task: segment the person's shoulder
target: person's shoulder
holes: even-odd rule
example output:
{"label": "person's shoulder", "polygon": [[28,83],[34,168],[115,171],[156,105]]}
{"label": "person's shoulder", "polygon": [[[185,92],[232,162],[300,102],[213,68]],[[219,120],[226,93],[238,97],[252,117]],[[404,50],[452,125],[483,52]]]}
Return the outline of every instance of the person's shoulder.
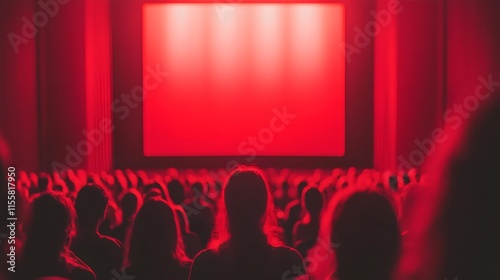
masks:
{"label": "person's shoulder", "polygon": [[70,276],[72,280],[95,280],[96,278],[96,276],[92,271],[82,267],[77,267],[71,272]]}
{"label": "person's shoulder", "polygon": [[[274,257],[276,269],[279,269],[279,272],[283,275],[282,279],[299,279],[308,279],[306,272],[305,274],[306,268],[302,257],[298,251],[290,247],[284,246],[279,246],[275,248],[275,255]],[[287,276],[292,276],[294,277],[290,278]]]}
{"label": "person's shoulder", "polygon": [[298,206],[300,206],[300,203],[298,199],[296,199],[291,201],[286,205],[285,210],[286,212],[287,210],[287,212]]}
{"label": "person's shoulder", "polygon": [[282,245],[281,245],[274,247],[276,252],[276,253],[283,254],[287,254],[292,255],[297,254],[301,255],[293,248],[288,246]]}
{"label": "person's shoulder", "polygon": [[296,233],[302,231],[306,225],[303,221],[300,220],[296,222],[294,226],[294,232]]}
{"label": "person's shoulder", "polygon": [[209,248],[201,251],[196,255],[193,261],[197,261],[204,260],[213,259],[217,257],[218,255],[217,251],[215,249]]}
{"label": "person's shoulder", "polygon": [[191,269],[189,275],[189,279],[195,280],[204,279],[213,279],[214,274],[216,274],[222,270],[221,264],[216,261],[217,257],[217,252],[213,249],[209,248],[201,251],[196,255],[192,263]]}
{"label": "person's shoulder", "polygon": [[223,266],[224,261],[221,255],[221,252],[217,250],[210,248],[209,248],[199,252],[194,258],[191,266],[204,267],[210,270],[217,269]]}
{"label": "person's shoulder", "polygon": [[275,248],[275,253],[277,258],[280,259],[285,259],[300,263],[302,263],[303,259],[300,253],[296,250],[290,247],[286,246],[278,246],[276,247]]}
{"label": "person's shoulder", "polygon": [[65,260],[66,260],[66,265],[69,271],[69,273],[71,277],[71,279],[78,280],[92,280],[96,279],[96,276],[90,267],[77,257],[73,252],[69,251],[70,252],[67,252]]}
{"label": "person's shoulder", "polygon": [[114,260],[117,264],[122,262],[123,258],[124,247],[122,243],[118,240],[114,238],[107,236],[103,235],[99,235],[99,243],[98,247],[102,250],[103,253],[107,254],[107,257]]}
{"label": "person's shoulder", "polygon": [[120,249],[124,246],[123,245],[119,240],[112,237],[103,235],[99,235],[99,238],[100,242],[106,246],[117,248],[121,248]]}

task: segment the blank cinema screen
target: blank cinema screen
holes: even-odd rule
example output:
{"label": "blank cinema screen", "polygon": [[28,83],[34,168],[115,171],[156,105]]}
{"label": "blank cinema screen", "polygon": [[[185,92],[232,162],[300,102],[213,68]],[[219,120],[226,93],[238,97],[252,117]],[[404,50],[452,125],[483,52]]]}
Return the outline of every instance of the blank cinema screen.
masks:
{"label": "blank cinema screen", "polygon": [[144,88],[143,117],[144,155],[151,156],[343,156],[345,148],[345,60],[341,45],[344,40],[345,18],[343,4],[298,4],[191,3],[187,4],[143,4],[143,62]]}

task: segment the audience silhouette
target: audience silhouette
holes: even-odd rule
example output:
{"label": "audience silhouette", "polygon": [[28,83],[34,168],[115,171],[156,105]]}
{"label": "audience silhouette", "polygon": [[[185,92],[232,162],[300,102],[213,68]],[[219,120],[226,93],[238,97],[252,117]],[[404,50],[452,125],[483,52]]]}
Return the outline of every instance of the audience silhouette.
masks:
{"label": "audience silhouette", "polygon": [[364,280],[368,279],[375,280],[386,280],[390,279],[399,254],[401,238],[396,215],[393,206],[385,194],[375,189],[364,189],[355,187],[339,193],[333,201],[328,212],[324,217],[324,225],[331,224],[329,237],[335,253],[336,262],[332,276],[333,279],[344,280]]}
{"label": "audience silhouette", "polygon": [[16,274],[16,279],[23,280],[33,280],[42,277],[56,276],[76,280],[92,280],[96,278],[92,270],[69,250],[68,245],[71,240],[71,235],[74,228],[75,213],[71,203],[68,199],[61,195],[52,193],[42,193],[34,197],[30,205],[29,218],[30,222],[26,230],[26,238],[23,245],[20,264]]}
{"label": "audience silhouette", "polygon": [[122,213],[122,223],[113,230],[112,236],[117,239],[124,244],[127,232],[135,216],[142,205],[143,201],[142,197],[139,191],[136,189],[131,188],[126,191],[121,197],[120,202]]}
{"label": "audience silhouette", "polygon": [[439,150],[424,171],[434,178],[429,182],[428,187],[415,194],[415,201],[409,215],[408,235],[405,246],[406,250],[401,260],[399,278],[426,279],[500,279],[500,204],[497,200],[500,196],[500,95],[490,97],[475,114],[471,115],[469,123],[465,124],[457,131],[448,131],[450,144],[447,149]]}
{"label": "audience silhouette", "polygon": [[315,243],[319,233],[320,223],[320,215],[323,208],[324,201],[323,194],[315,187],[308,187],[303,191],[302,196],[301,205],[305,215],[295,224],[293,234],[293,243],[295,248],[304,256],[308,253],[307,252]]}
{"label": "audience silhouette", "polygon": [[240,167],[231,174],[223,188],[223,193],[216,222],[214,237],[209,244],[210,248],[199,253],[194,260],[189,279],[193,280],[204,279],[264,279],[291,279],[295,272],[297,277],[305,273],[302,257],[294,249],[282,246],[276,228],[277,224],[274,218],[272,199],[266,182],[258,169],[250,167]]}
{"label": "audience silhouette", "polygon": [[285,218],[284,229],[286,241],[290,244],[293,244],[293,229],[297,221],[299,221],[301,217],[302,211],[302,192],[308,185],[307,181],[301,181],[297,186],[297,199],[292,201],[286,206],[285,213]]}
{"label": "audience silhouette", "polygon": [[77,228],[76,235],[71,244],[71,250],[81,259],[92,268],[96,275],[98,280],[108,280],[113,278],[113,271],[120,271],[123,260],[123,246],[119,241],[110,237],[102,235],[97,231],[105,216],[106,209],[108,205],[108,197],[105,190],[101,186],[94,184],[83,186],[78,193],[75,203],[75,207],[77,215]]}
{"label": "audience silhouette", "polygon": [[[182,183],[177,179],[172,179],[167,185],[167,190],[170,200],[172,203],[171,205],[176,213],[178,222],[180,226],[181,234],[184,244],[186,253],[191,259],[202,249],[202,243],[198,235],[191,231],[186,211],[182,206],[186,198],[184,187]],[[174,177],[179,177],[176,169]]]}
{"label": "audience silhouette", "polygon": [[209,197],[208,190],[208,186],[199,182],[195,182],[191,187],[193,194],[192,200],[188,202],[185,207],[186,212],[188,215],[189,224],[192,231],[198,235],[201,241],[203,247],[206,247],[210,238],[210,236],[214,226],[214,210],[208,198]]}
{"label": "audience silhouette", "polygon": [[151,280],[149,279],[178,280],[187,279],[191,262],[184,252],[183,243],[177,216],[171,205],[161,198],[155,197],[146,201],[137,214],[128,238],[125,266],[126,274],[132,276],[136,280]]}
{"label": "audience silhouette", "polygon": [[[227,176],[212,178],[208,169],[195,170],[137,171],[130,170],[94,173],[79,169],[50,173],[18,172],[16,195],[16,210],[19,220],[15,241],[19,252],[17,272],[13,279],[24,280],[59,279],[82,280],[113,280],[126,279],[145,280],[314,279],[359,280],[500,279],[500,205],[497,201],[500,196],[500,97],[493,96],[454,133],[447,131],[449,138],[446,147],[437,148],[422,170],[381,171],[357,168],[306,171],[266,169],[267,182],[263,172],[255,167],[240,166]],[[1,241],[1,254],[8,252],[8,244]],[[10,276],[1,271],[0,280]],[[0,182],[7,180],[2,172]],[[25,202],[30,204],[25,212]],[[0,165],[5,163],[2,155]]]}

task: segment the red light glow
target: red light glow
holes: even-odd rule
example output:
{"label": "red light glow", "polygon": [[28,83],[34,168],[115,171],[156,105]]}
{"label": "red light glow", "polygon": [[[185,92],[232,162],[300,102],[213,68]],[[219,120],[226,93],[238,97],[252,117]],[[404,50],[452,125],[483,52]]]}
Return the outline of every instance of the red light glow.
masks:
{"label": "red light glow", "polygon": [[[143,71],[146,76],[149,67],[168,72],[169,76],[156,87],[144,88],[146,97],[143,104],[144,152],[145,156],[228,156],[256,154],[262,156],[343,156],[345,148],[345,59],[339,46],[344,40],[345,21],[344,6],[339,4],[237,4],[221,7],[216,4],[192,3],[188,4],[143,4]],[[290,118],[282,117],[285,106]]]}

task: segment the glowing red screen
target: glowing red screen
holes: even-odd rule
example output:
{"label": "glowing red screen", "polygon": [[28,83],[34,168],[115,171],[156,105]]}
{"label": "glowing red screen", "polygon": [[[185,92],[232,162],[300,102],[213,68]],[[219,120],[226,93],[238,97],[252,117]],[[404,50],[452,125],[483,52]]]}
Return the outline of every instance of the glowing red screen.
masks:
{"label": "glowing red screen", "polygon": [[143,119],[144,151],[145,156],[233,156],[237,155],[282,156],[343,156],[345,144],[345,59],[339,46],[344,40],[344,6],[340,4],[191,4],[143,4],[143,72],[145,78],[154,68],[169,73],[168,77],[150,81],[144,85]]}

